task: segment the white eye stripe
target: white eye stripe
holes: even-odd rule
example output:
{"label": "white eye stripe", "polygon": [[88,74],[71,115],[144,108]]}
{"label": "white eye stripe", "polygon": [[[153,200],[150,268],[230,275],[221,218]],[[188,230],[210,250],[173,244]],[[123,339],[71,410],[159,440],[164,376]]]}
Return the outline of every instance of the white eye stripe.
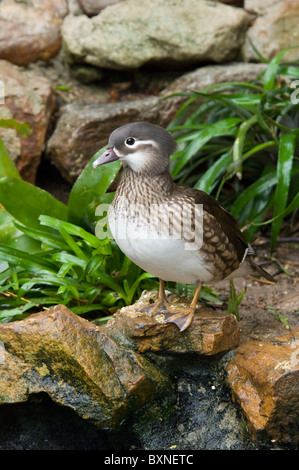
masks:
{"label": "white eye stripe", "polygon": [[132,149],[137,148],[142,145],[150,145],[156,148],[158,148],[158,144],[155,141],[151,140],[135,140],[134,144],[132,145],[128,145],[125,141],[125,143],[127,147]]}

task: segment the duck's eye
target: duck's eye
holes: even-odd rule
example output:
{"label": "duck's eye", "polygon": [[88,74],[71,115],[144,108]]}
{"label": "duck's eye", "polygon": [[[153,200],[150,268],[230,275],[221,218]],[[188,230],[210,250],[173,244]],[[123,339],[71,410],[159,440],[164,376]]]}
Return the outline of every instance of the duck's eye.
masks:
{"label": "duck's eye", "polygon": [[125,142],[126,144],[130,146],[134,145],[135,141],[136,140],[132,137],[128,137]]}

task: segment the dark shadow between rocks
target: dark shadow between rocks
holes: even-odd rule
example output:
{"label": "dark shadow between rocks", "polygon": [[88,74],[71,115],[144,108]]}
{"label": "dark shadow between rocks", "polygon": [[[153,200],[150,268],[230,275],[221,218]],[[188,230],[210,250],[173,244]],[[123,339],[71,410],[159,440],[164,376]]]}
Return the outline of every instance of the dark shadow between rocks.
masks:
{"label": "dark shadow between rocks", "polygon": [[30,396],[26,403],[5,404],[0,406],[0,450],[110,450],[107,433],[100,431],[93,425],[80,418],[74,411],[69,408],[59,405],[53,402],[46,393],[39,393]]}
{"label": "dark shadow between rocks", "polygon": [[121,438],[118,443],[128,449],[143,450],[143,449],[176,451],[181,450],[255,450],[259,448],[250,439],[245,422],[240,411],[232,401],[229,388],[226,382],[225,365],[236,352],[231,351],[227,353],[221,353],[214,357],[200,357],[195,354],[156,355],[152,353],[146,355],[150,361],[156,363],[164,372],[168,371],[175,388],[173,401],[161,400],[134,413],[125,424],[125,432],[115,436],[115,443]]}

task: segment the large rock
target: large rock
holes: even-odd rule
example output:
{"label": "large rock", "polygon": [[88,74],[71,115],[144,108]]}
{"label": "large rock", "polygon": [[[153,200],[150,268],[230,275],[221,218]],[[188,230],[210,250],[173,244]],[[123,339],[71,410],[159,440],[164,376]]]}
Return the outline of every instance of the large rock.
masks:
{"label": "large rock", "polygon": [[79,416],[92,422],[101,429],[111,429],[117,427],[127,415],[163,393],[167,395],[169,388],[169,382],[150,362],[134,351],[121,348],[99,327],[75,315],[63,306],[56,306],[50,310],[32,315],[25,320],[0,325],[1,354],[0,359],[0,404],[22,402],[26,402],[30,396],[44,392],[55,402],[73,409]]}
{"label": "large rock", "polygon": [[61,37],[60,30],[62,19],[68,12],[67,3],[63,0],[34,0],[24,2],[8,0],[2,0],[0,3],[0,58],[5,59],[17,65],[26,65],[31,62],[39,60],[47,60],[56,55],[61,46]]}
{"label": "large rock", "polygon": [[148,97],[141,100],[114,103],[92,104],[70,104],[63,107],[54,132],[48,142],[46,151],[48,156],[54,163],[66,180],[73,183],[93,154],[105,145],[111,132],[116,128],[129,122],[142,120],[150,122],[166,127],[170,122],[179,108],[186,101],[186,96],[177,96],[165,99],[165,97],[174,93],[199,90],[216,83],[234,81],[245,81],[254,79],[258,74],[264,71],[266,66],[262,64],[232,63],[224,68],[218,64],[199,68],[192,72],[184,74],[165,89],[157,96]]}
{"label": "large rock", "polygon": [[[140,311],[144,307],[150,305],[150,301],[154,302],[157,298],[157,292],[150,292],[144,291],[139,300],[133,305],[120,309],[107,324],[105,328],[109,335],[113,336],[118,343],[131,346],[142,353],[151,352],[166,354],[182,353],[187,354],[197,354],[205,356],[214,356],[221,352],[227,351],[238,346],[240,338],[240,332],[235,316],[221,312],[217,312],[200,305],[189,328],[182,333],[176,325],[165,322],[163,314],[152,317]],[[189,307],[190,299],[185,299],[180,296],[168,293],[168,301],[175,310],[181,310]]]}
{"label": "large rock", "polygon": [[298,400],[299,392],[299,328],[290,331],[287,335],[265,342],[257,340],[248,341],[240,345],[235,356],[227,367],[228,380],[235,398],[240,404],[247,419],[249,430],[253,439],[258,438],[264,438],[273,440],[283,443],[297,445],[299,441],[299,404]]}
{"label": "large rock", "polygon": [[250,42],[252,42],[257,50],[267,59],[271,59],[282,50],[293,46],[294,48],[286,52],[283,58],[283,62],[289,62],[298,61],[299,57],[298,27],[299,19],[299,4],[297,0],[281,0],[262,2],[258,2],[255,0],[245,0],[245,8],[258,14],[252,25],[248,30],[242,52],[243,57],[245,61],[259,61],[259,58],[253,49]]}
{"label": "large rock", "polygon": [[44,77],[39,76],[34,73],[27,71],[4,60],[0,60],[0,80],[4,85],[4,102],[0,106],[0,118],[13,118],[21,122],[28,122],[33,130],[28,138],[20,137],[16,130],[10,129],[0,129],[0,135],[4,142],[23,179],[33,183],[35,180],[36,173],[44,147],[47,131],[53,110],[55,106],[55,98],[50,81]]}
{"label": "large rock", "polygon": [[265,11],[275,3],[281,0],[263,0],[263,3],[259,0],[244,0],[244,4],[243,7],[249,12],[255,15],[257,14],[261,14],[265,13]]}
{"label": "large rock", "polygon": [[156,98],[147,98],[147,99],[128,102],[112,103],[100,104],[96,105],[72,104],[67,105],[63,108],[54,133],[48,141],[47,150],[47,154],[54,163],[62,175],[68,182],[73,183],[80,174],[83,169],[94,153],[106,145],[110,134],[115,128],[133,121],[143,120],[155,121],[154,114],[150,113],[150,109],[156,102]]}
{"label": "large rock", "polygon": [[83,62],[106,69],[135,69],[147,64],[163,64],[168,67],[172,65],[187,65],[205,62],[223,63],[233,59],[242,45],[250,17],[244,10],[215,2],[191,0],[183,0],[179,2],[172,0],[166,2],[162,0],[128,0],[106,8],[98,15],[92,18],[84,16],[68,16],[64,19],[62,27],[63,44],[71,62]]}

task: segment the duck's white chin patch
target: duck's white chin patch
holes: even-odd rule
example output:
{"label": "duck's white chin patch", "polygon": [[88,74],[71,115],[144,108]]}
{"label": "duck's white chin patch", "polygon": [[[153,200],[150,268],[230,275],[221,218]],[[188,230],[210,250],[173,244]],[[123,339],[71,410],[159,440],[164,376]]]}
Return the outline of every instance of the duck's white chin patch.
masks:
{"label": "duck's white chin patch", "polygon": [[120,157],[121,161],[122,161],[128,165],[133,171],[138,172],[144,172],[151,168],[155,164],[152,151],[150,149],[147,151],[144,149],[140,150],[136,150],[133,152],[125,156]]}

